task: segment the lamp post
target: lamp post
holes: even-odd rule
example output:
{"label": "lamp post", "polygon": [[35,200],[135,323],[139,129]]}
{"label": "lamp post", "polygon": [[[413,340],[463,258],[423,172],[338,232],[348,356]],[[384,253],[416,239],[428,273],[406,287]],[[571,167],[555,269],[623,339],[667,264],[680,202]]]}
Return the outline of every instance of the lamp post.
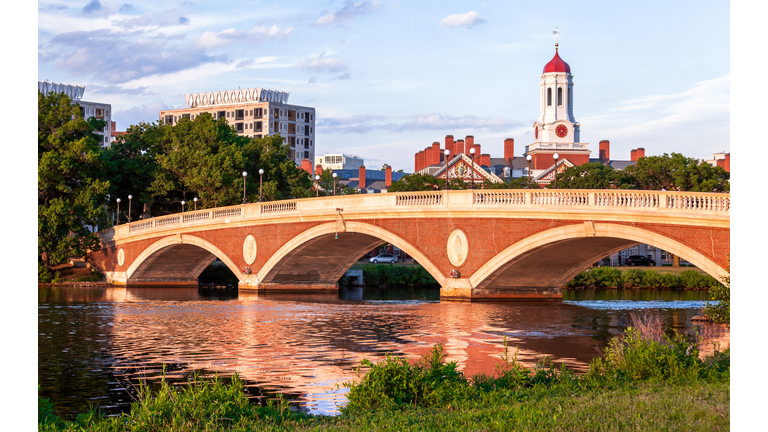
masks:
{"label": "lamp post", "polygon": [[316,197],[319,197],[319,185],[320,177],[319,175],[315,175],[316,189]]}
{"label": "lamp post", "polygon": [[117,214],[115,222],[115,225],[118,225],[119,223],[119,207],[121,200],[122,199],[118,198],[116,199],[117,205]]}
{"label": "lamp post", "polygon": [[446,190],[450,190],[449,182],[448,165],[448,158],[450,154],[450,150],[446,149],[444,152],[445,158],[445,164],[446,184]]}
{"label": "lamp post", "polygon": [[335,197],[336,195],[336,182],[337,174],[335,173],[332,174],[333,180],[333,193]]}
{"label": "lamp post", "polygon": [[529,180],[528,184],[528,188],[530,188],[531,178],[531,166],[532,156],[527,154],[526,159],[528,163],[528,176]]}
{"label": "lamp post", "polygon": [[186,202],[183,199],[181,202],[182,210],[182,214],[184,211],[184,206]]}
{"label": "lamp post", "polygon": [[260,185],[259,202],[263,202],[262,190],[263,178],[264,171],[263,169],[259,169],[260,179]]}
{"label": "lamp post", "polygon": [[557,189],[557,163],[559,158],[559,154],[557,153],[556,152],[553,156],[555,162],[554,173],[554,179],[555,189]]}
{"label": "lamp post", "polygon": [[129,201],[129,210],[128,219],[127,219],[130,224],[131,220],[131,211],[132,195],[128,195]]}
{"label": "lamp post", "polygon": [[471,173],[471,189],[474,189],[474,156],[476,151],[474,147],[470,149],[470,153],[472,162]]}
{"label": "lamp post", "polygon": [[243,204],[247,204],[246,193],[246,182],[247,172],[244,171],[242,174],[244,183],[243,188]]}
{"label": "lamp post", "polygon": [[196,197],[193,199],[194,203],[194,209],[196,212],[196,204],[198,200],[198,198]]}

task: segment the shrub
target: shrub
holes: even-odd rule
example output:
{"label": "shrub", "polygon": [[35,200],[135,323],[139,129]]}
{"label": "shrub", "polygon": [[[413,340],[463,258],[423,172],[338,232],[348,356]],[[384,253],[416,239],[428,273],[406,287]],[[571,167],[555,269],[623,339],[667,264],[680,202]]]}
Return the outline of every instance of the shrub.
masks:
{"label": "shrub", "polygon": [[432,349],[428,355],[424,355],[416,364],[410,364],[407,359],[388,355],[382,362],[374,363],[366,359],[362,361],[358,371],[358,377],[362,367],[369,367],[368,371],[359,382],[349,382],[343,384],[350,389],[347,395],[348,403],[343,412],[365,411],[375,409],[389,410],[409,406],[420,406],[425,407],[438,406],[452,397],[468,391],[468,381],[458,369],[457,362],[445,363],[442,345],[438,343]]}
{"label": "shrub", "polygon": [[383,265],[367,264],[362,267],[363,273],[363,278],[367,286],[394,286],[417,287],[437,284],[436,280],[421,266],[409,267],[405,266]]}
{"label": "shrub", "polygon": [[662,287],[662,276],[657,272],[653,270],[648,270],[643,272],[642,280],[640,287],[647,289],[654,289]]}
{"label": "shrub", "polygon": [[[723,284],[718,284],[715,286],[710,288],[709,292],[711,300],[717,301],[717,303],[706,303],[704,311],[705,315],[714,321],[723,323],[730,322],[730,276],[729,274],[722,277]],[[731,271],[729,267],[727,271]]]}
{"label": "shrub", "polygon": [[625,288],[638,288],[642,286],[644,271],[637,269],[630,269],[622,274],[621,279],[622,286]]}
{"label": "shrub", "polygon": [[661,279],[660,283],[662,288],[667,289],[675,288],[681,286],[679,277],[671,273],[665,273],[661,275]]}
{"label": "shrub", "polygon": [[38,262],[38,283],[51,283],[52,279],[53,279],[54,275],[51,269],[47,266],[40,260]]}

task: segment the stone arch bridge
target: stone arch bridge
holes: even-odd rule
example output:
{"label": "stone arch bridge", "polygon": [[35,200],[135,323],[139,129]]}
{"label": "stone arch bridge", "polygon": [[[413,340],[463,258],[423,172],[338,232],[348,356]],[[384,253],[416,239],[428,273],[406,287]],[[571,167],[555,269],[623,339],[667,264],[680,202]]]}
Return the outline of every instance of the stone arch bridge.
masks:
{"label": "stone arch bridge", "polygon": [[198,275],[217,257],[239,277],[239,290],[278,291],[336,291],[338,280],[360,257],[385,241],[398,247],[418,261],[441,285],[441,299],[465,301],[562,298],[561,286],[585,268],[609,254],[642,242],[678,255],[716,278],[726,274],[730,244],[730,194],[657,191],[583,190],[464,190],[353,195],[258,203],[180,213],[121,225],[99,232],[103,247],[90,258],[112,283],[134,286],[196,285]]}

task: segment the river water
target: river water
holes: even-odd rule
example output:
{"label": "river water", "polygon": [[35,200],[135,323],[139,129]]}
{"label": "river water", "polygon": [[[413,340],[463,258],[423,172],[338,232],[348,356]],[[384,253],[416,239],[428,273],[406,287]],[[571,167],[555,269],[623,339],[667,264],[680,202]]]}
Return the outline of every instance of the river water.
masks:
{"label": "river water", "polygon": [[705,291],[564,291],[563,301],[541,302],[471,303],[439,302],[439,289],[344,289],[333,295],[268,295],[221,290],[174,288],[117,288],[51,287],[38,289],[38,370],[39,396],[52,399],[57,414],[67,416],[85,411],[89,404],[97,404],[111,414],[127,410],[135,394],[135,385],[142,381],[155,382],[164,372],[167,379],[184,382],[193,370],[226,377],[236,373],[247,383],[247,390],[253,398],[273,398],[280,392],[293,401],[296,409],[316,414],[334,414],[345,401],[344,382],[357,378],[356,369],[362,359],[381,360],[388,352],[418,358],[440,342],[450,361],[456,361],[467,376],[482,372],[491,373],[503,350],[503,339],[506,335],[513,350],[518,348],[518,360],[530,367],[543,355],[579,371],[585,371],[590,360],[628,325],[629,315],[634,311],[658,312],[669,331],[685,332],[692,341],[697,333],[704,339],[703,350],[711,350],[713,342],[726,349],[731,341],[728,327],[712,324],[692,324],[691,318],[699,313],[708,297]]}

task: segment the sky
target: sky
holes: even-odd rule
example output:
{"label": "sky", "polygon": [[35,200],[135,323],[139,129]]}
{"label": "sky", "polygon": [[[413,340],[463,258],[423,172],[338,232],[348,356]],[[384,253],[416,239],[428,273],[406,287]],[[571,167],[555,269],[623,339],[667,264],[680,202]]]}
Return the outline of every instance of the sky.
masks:
{"label": "sky", "polygon": [[472,134],[486,153],[502,158],[504,138],[514,138],[517,157],[533,139],[532,125],[539,115],[539,86],[543,66],[554,56],[555,28],[559,31],[560,56],[571,66],[574,83],[574,116],[581,125],[581,141],[589,143],[596,158],[599,140],[610,139],[612,159],[629,160],[631,149],[644,147],[648,156],[676,152],[700,159],[711,159],[714,152],[730,151],[730,5],[722,1],[571,2],[463,1],[389,2],[385,1],[267,2],[133,1],[128,3],[95,0],[37,3],[37,79],[86,86],[84,100],[111,103],[118,131],[138,122],[155,122],[161,109],[184,107],[184,94],[260,87],[290,92],[289,103],[317,108],[316,155],[340,152],[362,156],[368,168],[379,168],[385,163],[412,173],[415,153],[450,134],[457,139]]}

